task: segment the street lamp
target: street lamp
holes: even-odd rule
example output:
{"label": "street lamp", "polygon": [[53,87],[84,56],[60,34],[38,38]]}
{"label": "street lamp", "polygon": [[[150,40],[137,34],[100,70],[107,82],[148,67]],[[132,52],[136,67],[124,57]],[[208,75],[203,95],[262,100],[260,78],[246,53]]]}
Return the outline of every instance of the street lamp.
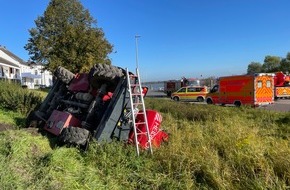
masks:
{"label": "street lamp", "polygon": [[135,39],[136,53],[136,67],[138,68],[139,67],[138,62],[138,38],[142,36],[138,35],[135,35]]}

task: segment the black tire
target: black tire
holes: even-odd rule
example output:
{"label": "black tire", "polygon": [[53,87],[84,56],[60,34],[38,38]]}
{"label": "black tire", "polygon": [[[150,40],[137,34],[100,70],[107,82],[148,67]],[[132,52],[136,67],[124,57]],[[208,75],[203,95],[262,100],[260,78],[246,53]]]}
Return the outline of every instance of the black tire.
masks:
{"label": "black tire", "polygon": [[124,74],[123,72],[120,68],[107,64],[95,64],[93,68],[91,69],[90,74],[91,85],[95,88],[98,88],[102,85],[100,84],[106,83],[109,85],[116,85],[121,77],[125,75]]}
{"label": "black tire", "polygon": [[91,78],[92,76],[94,80],[103,81],[112,81],[117,80],[124,75],[121,69],[112,65],[104,64],[95,64],[93,68],[92,68],[90,72],[91,74]]}
{"label": "black tire", "polygon": [[204,98],[202,97],[198,97],[197,100],[199,102],[204,102]]}
{"label": "black tire", "polygon": [[209,98],[206,100],[207,104],[213,104],[213,101]]}
{"label": "black tire", "polygon": [[89,141],[91,137],[91,135],[89,131],[83,128],[77,127],[67,127],[69,128],[64,128],[61,133],[58,140],[60,145],[66,145],[64,144],[71,146],[76,146],[86,150],[88,147]]}
{"label": "black tire", "polygon": [[235,101],[234,104],[236,107],[240,107],[241,106],[241,102],[239,101]]}
{"label": "black tire", "polygon": [[55,77],[63,82],[63,83],[68,84],[70,83],[75,76],[73,73],[63,67],[60,66],[55,70],[54,75]]}
{"label": "black tire", "polygon": [[173,98],[174,101],[179,101],[179,97],[176,96],[174,97]]}

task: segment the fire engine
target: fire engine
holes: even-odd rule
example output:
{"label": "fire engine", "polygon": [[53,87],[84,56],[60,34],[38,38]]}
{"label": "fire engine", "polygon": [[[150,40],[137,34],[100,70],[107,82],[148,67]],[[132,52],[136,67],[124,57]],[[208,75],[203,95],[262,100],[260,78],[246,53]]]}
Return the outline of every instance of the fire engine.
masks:
{"label": "fire engine", "polygon": [[209,104],[222,104],[220,105],[232,104],[236,106],[246,105],[250,105],[255,107],[258,106],[270,104],[274,103],[274,75],[267,73],[259,73],[251,75],[241,75],[229,76],[219,77],[218,84],[214,86],[206,96],[206,102]]}
{"label": "fire engine", "polygon": [[275,99],[284,98],[289,98],[290,96],[290,76],[287,74],[282,73],[284,72],[276,72],[274,78],[274,85],[275,85],[274,89]]}

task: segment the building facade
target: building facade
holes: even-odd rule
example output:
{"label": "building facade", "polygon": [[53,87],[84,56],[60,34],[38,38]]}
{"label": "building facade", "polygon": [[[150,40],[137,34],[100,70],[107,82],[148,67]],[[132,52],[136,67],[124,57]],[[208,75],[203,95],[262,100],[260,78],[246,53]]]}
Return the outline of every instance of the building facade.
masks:
{"label": "building facade", "polygon": [[52,86],[52,75],[50,71],[44,70],[44,66],[40,64],[37,64],[33,62],[26,62],[2,46],[0,46],[0,80],[7,80],[19,83],[21,83],[21,85],[26,87],[30,89],[35,89],[41,87],[48,87]]}

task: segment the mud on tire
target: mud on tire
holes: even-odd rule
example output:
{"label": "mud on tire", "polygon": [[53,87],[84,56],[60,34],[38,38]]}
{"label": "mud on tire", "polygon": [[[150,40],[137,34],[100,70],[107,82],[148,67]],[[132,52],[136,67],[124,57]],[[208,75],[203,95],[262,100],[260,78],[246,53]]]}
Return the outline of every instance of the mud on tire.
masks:
{"label": "mud on tire", "polygon": [[93,68],[92,68],[90,72],[91,82],[92,86],[96,88],[99,88],[101,84],[105,83],[109,83],[109,85],[116,85],[119,79],[124,75],[121,69],[117,67],[111,65],[105,64],[95,64]]}
{"label": "mud on tire", "polygon": [[77,146],[81,148],[82,149],[87,149],[89,140],[90,140],[91,135],[89,131],[83,128],[75,127],[69,127],[63,129],[58,139],[60,145],[66,145],[64,144],[71,146]]}
{"label": "mud on tire", "polygon": [[54,75],[55,77],[60,80],[64,83],[67,84],[69,84],[72,79],[73,79],[75,75],[71,72],[63,67],[60,66],[55,70]]}

